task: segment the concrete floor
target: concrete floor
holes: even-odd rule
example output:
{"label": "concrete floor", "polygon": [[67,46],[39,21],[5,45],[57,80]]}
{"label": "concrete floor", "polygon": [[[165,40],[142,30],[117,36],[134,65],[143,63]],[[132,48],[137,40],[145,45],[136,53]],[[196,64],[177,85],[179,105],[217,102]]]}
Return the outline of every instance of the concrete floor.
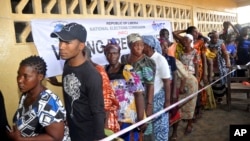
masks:
{"label": "concrete floor", "polygon": [[[213,110],[203,110],[201,119],[197,120],[197,122],[193,124],[194,129],[192,133],[188,135],[184,135],[184,130],[186,126],[186,122],[180,121],[178,130],[178,134],[177,141],[229,141],[229,125],[232,124],[246,124],[250,125],[250,112],[246,110],[248,105],[244,104],[243,104],[239,101],[235,102],[234,100],[232,103],[231,112],[229,112],[228,113],[225,99],[224,99],[222,104],[221,105],[217,105],[217,108]],[[232,97],[240,97],[233,94]],[[172,132],[170,128],[170,136]]]}

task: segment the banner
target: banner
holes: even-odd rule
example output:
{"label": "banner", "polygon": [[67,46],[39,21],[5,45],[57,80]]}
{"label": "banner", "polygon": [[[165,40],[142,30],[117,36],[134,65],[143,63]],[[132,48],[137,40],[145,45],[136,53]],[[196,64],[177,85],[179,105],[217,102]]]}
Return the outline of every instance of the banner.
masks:
{"label": "banner", "polygon": [[85,44],[91,48],[92,54],[92,61],[98,64],[103,65],[107,64],[106,58],[103,53],[102,45],[106,45],[108,40],[112,38],[116,38],[121,48],[121,54],[127,54],[130,52],[128,47],[126,38],[128,34],[134,33],[138,33],[141,35],[152,35],[158,38],[159,36],[159,31],[163,28],[168,29],[170,34],[170,40],[173,40],[171,22],[164,20],[138,20],[132,19],[134,20],[126,19],[123,20],[119,19],[77,19],[57,20],[53,20],[35,19],[31,21],[32,33],[34,42],[39,54],[46,62],[48,67],[47,76],[48,77],[59,75],[61,75],[64,63],[64,60],[61,60],[59,54],[59,40],[56,38],[51,38],[50,34],[59,27],[71,22],[75,22],[81,24],[86,28],[87,32],[87,40]]}

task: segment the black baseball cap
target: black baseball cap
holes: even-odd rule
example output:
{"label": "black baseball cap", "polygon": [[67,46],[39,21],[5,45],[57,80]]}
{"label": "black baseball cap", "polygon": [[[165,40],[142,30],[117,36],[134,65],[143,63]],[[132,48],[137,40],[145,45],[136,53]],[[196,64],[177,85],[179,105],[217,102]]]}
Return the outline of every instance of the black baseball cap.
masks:
{"label": "black baseball cap", "polygon": [[87,35],[87,31],[86,31],[85,27],[80,24],[76,23],[71,23],[64,25],[62,29],[59,31],[52,32],[50,36],[53,38],[59,38],[64,41],[70,41],[76,39],[77,39],[82,42],[86,42]]}

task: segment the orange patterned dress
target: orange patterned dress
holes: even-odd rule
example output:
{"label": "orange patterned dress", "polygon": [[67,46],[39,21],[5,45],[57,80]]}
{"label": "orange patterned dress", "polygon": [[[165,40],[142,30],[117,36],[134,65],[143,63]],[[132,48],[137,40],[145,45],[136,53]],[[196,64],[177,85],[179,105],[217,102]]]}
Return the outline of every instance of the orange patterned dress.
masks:
{"label": "orange patterned dress", "polygon": [[[197,52],[201,59],[198,63],[199,64],[198,69],[199,75],[198,79],[199,89],[203,87],[204,86],[199,85],[201,84],[200,82],[202,81],[202,77],[205,71],[206,71],[208,70],[203,70],[203,68],[202,59],[203,59],[201,55],[204,54],[205,54],[206,50],[206,47],[204,45],[204,41],[202,40],[198,40],[194,43],[194,47],[197,51]],[[205,106],[207,101],[207,97],[206,90],[203,90],[201,93],[201,97],[200,99],[201,105]]]}
{"label": "orange patterned dress", "polygon": [[108,118],[108,125],[107,123],[108,128],[114,132],[116,132],[120,130],[120,126],[118,122],[118,116],[117,112],[119,108],[119,104],[117,99],[116,98],[114,94],[114,92],[110,84],[110,81],[105,70],[102,66],[98,65],[95,66],[95,67],[101,75],[102,76],[103,84],[102,83],[103,87],[104,105],[105,111],[109,113]]}

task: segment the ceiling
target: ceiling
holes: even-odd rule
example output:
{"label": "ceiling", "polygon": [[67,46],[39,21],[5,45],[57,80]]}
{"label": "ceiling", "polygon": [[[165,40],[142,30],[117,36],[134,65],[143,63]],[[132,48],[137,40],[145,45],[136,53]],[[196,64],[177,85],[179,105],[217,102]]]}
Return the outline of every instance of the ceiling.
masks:
{"label": "ceiling", "polygon": [[238,7],[246,6],[250,6],[250,0],[234,0],[237,4]]}

